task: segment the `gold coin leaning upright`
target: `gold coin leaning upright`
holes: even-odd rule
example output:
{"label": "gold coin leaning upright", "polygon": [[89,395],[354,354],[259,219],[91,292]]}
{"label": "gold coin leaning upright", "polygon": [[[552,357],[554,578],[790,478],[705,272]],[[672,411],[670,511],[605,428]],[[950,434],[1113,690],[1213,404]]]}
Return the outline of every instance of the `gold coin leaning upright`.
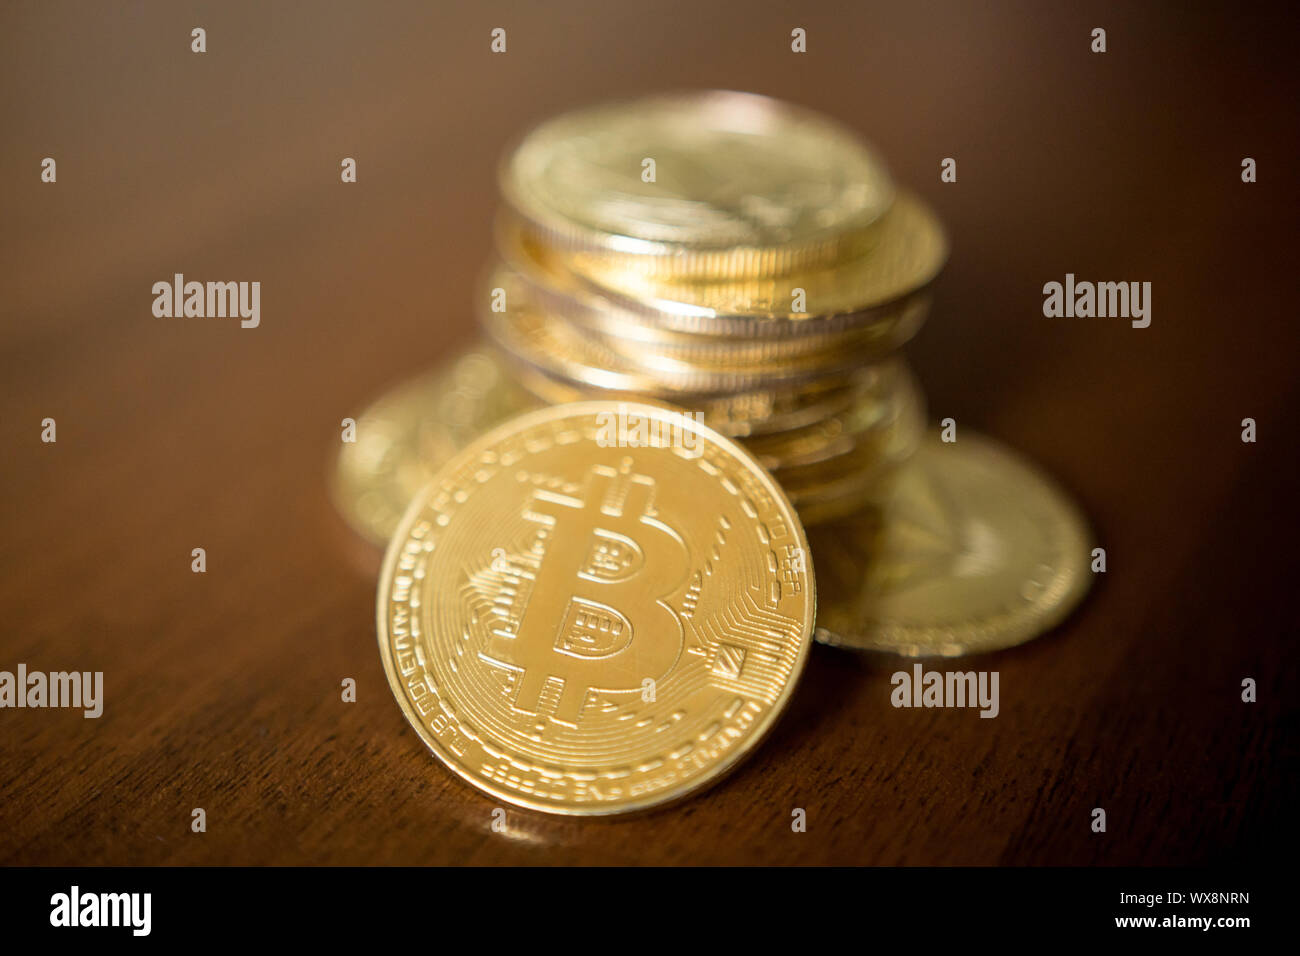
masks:
{"label": "gold coin leaning upright", "polygon": [[915,657],[967,655],[993,651],[1025,642],[1061,622],[1089,587],[1090,537],[1084,520],[1072,501],[1047,477],[1018,456],[993,441],[965,431],[955,443],[943,443],[932,433],[898,473],[891,499],[884,505],[809,531],[818,568],[820,604],[816,639],[823,643]]}
{"label": "gold coin leaning upright", "polygon": [[389,546],[378,590],[378,638],[386,673],[404,714],[438,759],[476,788],[519,806],[562,814],[591,815],[633,811],[675,799],[715,780],[751,751],[780,714],[798,678],[810,646],[814,616],[814,584],[803,528],[777,484],[743,448],[665,406],[609,401],[550,407],[510,420],[456,455],[412,503]]}
{"label": "gold coin leaning upright", "polygon": [[700,90],[601,105],[564,114],[533,128],[507,157],[500,172],[501,191],[507,202],[549,243],[597,253],[652,275],[766,275],[806,264],[829,264],[862,245],[864,232],[885,213],[893,199],[893,186],[884,164],[852,131],[817,113],[756,94]]}

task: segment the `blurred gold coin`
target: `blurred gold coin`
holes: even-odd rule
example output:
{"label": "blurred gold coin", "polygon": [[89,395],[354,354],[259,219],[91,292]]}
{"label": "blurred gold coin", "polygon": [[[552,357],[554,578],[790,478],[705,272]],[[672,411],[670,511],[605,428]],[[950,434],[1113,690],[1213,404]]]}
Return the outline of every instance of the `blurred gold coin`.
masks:
{"label": "blurred gold coin", "polygon": [[798,266],[833,263],[861,246],[866,231],[881,218],[893,200],[893,187],[884,164],[853,132],[819,114],[755,94],[703,90],[607,104],[562,114],[533,129],[506,158],[499,179],[505,201],[549,243],[591,253],[647,275],[742,275],[781,273]]}
{"label": "blurred gold coin", "polygon": [[846,450],[817,462],[774,468],[772,472],[795,507],[807,529],[850,516],[861,509],[885,501],[902,466],[915,454],[925,435],[925,409],[923,396],[908,377],[894,393],[886,397],[886,415],[852,438]]}
{"label": "blurred gold coin", "polygon": [[640,359],[610,347],[604,340],[554,314],[530,298],[519,277],[504,266],[491,273],[490,286],[506,291],[506,311],[483,310],[480,315],[482,328],[498,347],[525,363],[584,386],[675,400],[681,394],[744,392],[758,388],[794,385],[827,376],[845,376],[864,363],[861,357],[851,351],[832,351],[820,356],[805,356],[804,360],[740,365],[698,365],[645,351]]}
{"label": "blurred gold coin", "polygon": [[[830,357],[850,352],[864,361],[899,347],[914,335],[928,312],[929,294],[906,294],[867,310],[844,314],[814,316],[792,313],[790,292],[798,281],[783,284],[784,312],[721,315],[713,308],[654,298],[649,291],[645,302],[593,284],[567,268],[563,257],[540,243],[528,240],[508,215],[498,218],[497,247],[512,277],[522,285],[525,297],[549,314],[596,336],[608,347],[636,361],[648,354],[661,361],[676,361],[716,367],[811,361],[827,364]],[[751,294],[739,287],[733,291],[736,296]]]}
{"label": "blurred gold coin", "polygon": [[481,348],[466,351],[427,374],[395,387],[357,417],[355,442],[343,442],[334,469],[332,492],[336,507],[357,533],[380,547],[386,545],[412,498],[453,454],[506,417],[539,403],[527,392],[513,384],[502,363],[489,349]]}
{"label": "blurred gold coin", "polygon": [[610,814],[671,801],[716,780],[752,750],[781,712],[803,667],[813,629],[814,586],[803,529],[779,487],[740,446],[682,414],[648,403],[586,402],[534,411],[508,421],[453,457],[408,509],[387,551],[378,594],[378,642],[392,689],[407,719],[438,759],[472,785],[503,801],[561,814]]}
{"label": "blurred gold coin", "polygon": [[[871,368],[859,370],[843,379],[808,383],[794,388],[759,388],[733,393],[685,393],[674,396],[673,402],[680,407],[703,414],[705,424],[732,438],[767,435],[810,426],[851,406],[862,388],[860,379],[875,375]],[[594,399],[616,398],[635,401],[646,398],[645,394],[590,387],[533,366],[518,357],[511,356],[512,375],[532,394],[544,403],[555,404]],[[659,393],[651,393],[650,397],[659,400]]]}
{"label": "blurred gold coin", "polygon": [[900,302],[925,290],[940,272],[947,258],[947,240],[937,219],[925,204],[909,193],[901,193],[872,233],[872,242],[844,259],[805,266],[791,272],[736,275],[721,273],[666,277],[649,275],[620,259],[577,252],[563,257],[568,268],[594,282],[616,306],[628,312],[638,306],[652,311],[673,327],[687,331],[724,334],[749,328],[752,334],[761,334],[755,327],[774,329],[784,320],[791,336],[882,325],[881,337],[899,346],[915,330],[914,326],[903,335],[891,329],[888,320],[900,313]]}
{"label": "blurred gold coin", "polygon": [[1027,641],[1059,623],[1089,587],[1090,538],[1083,519],[1071,500],[1036,468],[996,443],[965,430],[953,444],[930,435],[912,459],[900,468],[889,503],[817,529],[810,534],[819,577],[818,640],[824,643],[909,656],[955,656],[993,651]]}
{"label": "blurred gold coin", "polygon": [[842,408],[830,412],[807,426],[747,439],[744,444],[772,473],[793,474],[801,470],[833,465],[869,446],[872,459],[883,455],[889,440],[896,441],[899,429],[910,431],[908,455],[916,447],[916,439],[924,430],[924,400],[918,384],[903,359],[897,358],[861,369],[854,399]]}

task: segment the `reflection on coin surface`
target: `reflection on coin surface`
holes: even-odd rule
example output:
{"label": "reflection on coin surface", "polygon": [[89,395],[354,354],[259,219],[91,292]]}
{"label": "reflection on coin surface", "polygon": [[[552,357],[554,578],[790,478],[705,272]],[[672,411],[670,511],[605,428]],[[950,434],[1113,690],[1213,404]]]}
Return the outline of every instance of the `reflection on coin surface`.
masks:
{"label": "reflection on coin surface", "polygon": [[857,234],[880,218],[893,200],[893,187],[884,165],[852,132],[818,114],[754,94],[720,91],[661,95],[578,110],[547,121],[529,133],[504,163],[500,185],[508,202],[551,241],[615,255],[640,257],[642,268],[687,274],[781,271],[795,264],[834,261]]}
{"label": "reflection on coin surface", "polygon": [[381,547],[386,545],[410,501],[454,453],[511,414],[539,404],[529,393],[512,384],[509,372],[491,351],[481,348],[465,351],[437,369],[394,388],[361,413],[356,422],[356,442],[343,442],[336,463],[332,491],[336,507],[351,526],[365,539]]}
{"label": "reflection on coin surface", "polygon": [[899,473],[893,496],[883,509],[867,510],[809,533],[819,575],[818,641],[825,643],[910,656],[955,656],[996,650],[1027,641],[1056,625],[1075,605],[1089,586],[1089,534],[1078,509],[1049,479],[1004,447],[965,430],[953,444],[931,435]]}
{"label": "reflection on coin surface", "polygon": [[674,799],[718,778],[754,747],[784,706],[804,663],[812,633],[815,594],[804,532],[778,485],[739,446],[681,413],[651,405],[608,401],[556,406],[513,418],[452,458],[407,510],[387,551],[377,599],[379,643],[389,681],[404,714],[440,761],[479,789],[520,806],[566,814],[607,814],[639,809]]}

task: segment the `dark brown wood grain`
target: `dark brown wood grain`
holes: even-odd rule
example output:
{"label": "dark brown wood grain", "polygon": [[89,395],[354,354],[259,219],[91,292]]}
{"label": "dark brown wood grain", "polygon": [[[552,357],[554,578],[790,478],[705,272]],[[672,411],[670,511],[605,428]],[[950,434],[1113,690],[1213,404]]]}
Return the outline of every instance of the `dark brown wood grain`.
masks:
{"label": "dark brown wood grain", "polygon": [[[560,863],[1178,864],[1266,859],[1295,797],[1295,468],[1296,81],[1293,20],[1269,13],[1167,4],[826,5],[675,3],[492,6],[82,4],[6,5],[1,15],[0,214],[0,502],[0,668],[103,670],[107,704],[99,721],[68,711],[0,710],[0,862],[9,864]],[[1001,671],[1001,716],[891,708],[888,662],[817,647],[787,714],[759,752],[716,789],[628,821],[574,822],[511,809],[507,834],[490,831],[493,803],[443,771],[405,723],[383,675],[373,629],[377,558],[333,514],[325,485],[341,419],[474,337],[470,300],[489,251],[495,162],[510,138],[545,115],[597,98],[694,85],[749,89],[817,107],[865,132],[947,223],[953,250],[929,323],[909,349],[936,417],[993,434],[1051,470],[1084,504],[1110,565],[1081,609],[1051,636],[970,665]],[[178,271],[197,279],[262,281],[262,325],[151,316],[151,285]],[[1042,317],[1042,285],[1070,272],[1087,279],[1152,281],[1152,324]],[[508,28],[508,54],[489,54],[489,30]],[[359,183],[338,182],[342,157],[358,159]],[[1088,52],[1092,27],[1108,29],[1108,53]],[[208,53],[189,52],[191,27],[208,29]],[[808,54],[788,51],[793,26],[808,30]],[[939,161],[957,158],[958,183],[940,184]],[[39,182],[42,157],[58,159],[57,184]],[[1259,703],[1240,702],[1242,678],[1258,680]],[[1258,443],[1240,442],[1242,418],[1258,420]],[[40,442],[42,418],[58,420],[57,444]],[[193,547],[207,549],[207,574],[190,572]],[[191,808],[207,810],[207,833],[190,832]],[[1240,182],[1245,156],[1258,160],[1259,182]],[[1105,835],[1088,828],[1096,806],[1109,812]],[[807,809],[808,832],[791,832],[792,808]],[[357,680],[357,703],[340,701],[342,678]]]}

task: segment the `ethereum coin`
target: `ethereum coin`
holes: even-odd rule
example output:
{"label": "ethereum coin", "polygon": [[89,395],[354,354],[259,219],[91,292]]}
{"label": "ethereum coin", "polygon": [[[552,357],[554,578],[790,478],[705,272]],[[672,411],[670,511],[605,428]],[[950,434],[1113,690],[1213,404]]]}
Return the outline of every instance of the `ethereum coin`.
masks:
{"label": "ethereum coin", "polygon": [[863,233],[885,213],[893,200],[893,187],[884,165],[852,132],[816,113],[758,95],[722,90],[656,96],[580,110],[551,119],[531,131],[505,161],[500,176],[502,193],[513,209],[549,242],[595,253],[651,275],[729,275],[782,272],[799,264],[828,264],[863,242]]}
{"label": "ethereum coin", "polygon": [[1029,640],[1059,623],[1081,598],[1089,584],[1089,535],[1084,521],[1071,500],[1037,469],[995,442],[966,431],[952,444],[931,435],[898,474],[892,496],[882,508],[870,508],[810,533],[819,574],[818,640],[824,643],[911,656],[955,656],[997,650]]}
{"label": "ethereum coin", "polygon": [[[812,633],[815,596],[803,529],[779,487],[740,446],[678,412],[638,403],[588,402],[542,409],[510,420],[453,457],[410,506],[388,548],[378,592],[378,640],[390,685],[408,721],[440,761],[475,787],[511,804],[563,814],[609,814],[655,806],[713,782],[752,750],[783,709],[804,664]],[[610,423],[636,418],[642,442],[620,444]]]}
{"label": "ethereum coin", "polygon": [[489,349],[477,348],[462,353],[437,369],[394,388],[362,413],[356,421],[356,442],[343,442],[335,467],[332,492],[336,508],[359,535],[379,546],[386,545],[410,501],[454,453],[507,416],[540,403],[513,382],[500,361]]}

